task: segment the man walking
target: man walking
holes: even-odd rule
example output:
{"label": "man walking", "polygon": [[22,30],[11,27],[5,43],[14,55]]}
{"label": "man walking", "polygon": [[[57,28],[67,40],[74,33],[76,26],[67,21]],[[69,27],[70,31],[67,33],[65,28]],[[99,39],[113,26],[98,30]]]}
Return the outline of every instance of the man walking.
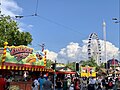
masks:
{"label": "man walking", "polygon": [[49,78],[43,83],[43,90],[52,90],[53,86],[51,81],[51,77],[47,77]]}

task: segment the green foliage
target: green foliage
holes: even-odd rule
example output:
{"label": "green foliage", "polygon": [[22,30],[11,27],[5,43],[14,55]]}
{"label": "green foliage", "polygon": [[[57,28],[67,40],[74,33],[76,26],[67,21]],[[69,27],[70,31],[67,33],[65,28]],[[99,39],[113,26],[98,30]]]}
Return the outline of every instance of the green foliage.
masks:
{"label": "green foliage", "polygon": [[105,68],[104,63],[101,63],[101,65],[96,67],[96,71],[97,71],[101,68]]}
{"label": "green foliage", "polygon": [[75,70],[75,62],[70,63],[67,64],[65,65],[73,70]]}
{"label": "green foliage", "polygon": [[97,67],[98,66],[94,59],[92,57],[90,60],[84,61],[82,62],[82,66],[86,66]]}
{"label": "green foliage", "polygon": [[28,32],[20,32],[19,29],[17,22],[10,18],[12,17],[8,16],[1,15],[0,18],[0,47],[3,47],[4,46],[4,42],[7,41],[9,46],[15,45],[14,46],[25,45],[28,46],[26,45],[31,44],[32,40],[32,35]]}
{"label": "green foliage", "polygon": [[54,62],[48,59],[46,61],[46,66],[47,68],[51,68],[51,64]]}
{"label": "green foliage", "polygon": [[82,66],[87,66],[96,67],[96,71],[97,71],[101,68],[104,68],[104,63],[101,63],[100,67],[99,64],[98,66],[96,62],[92,57],[91,59],[86,61],[82,61]]}

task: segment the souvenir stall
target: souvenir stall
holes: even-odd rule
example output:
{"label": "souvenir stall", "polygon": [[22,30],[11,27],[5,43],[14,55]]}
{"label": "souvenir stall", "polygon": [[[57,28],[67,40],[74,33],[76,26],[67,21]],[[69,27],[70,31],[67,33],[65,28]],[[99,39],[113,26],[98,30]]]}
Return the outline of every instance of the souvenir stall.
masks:
{"label": "souvenir stall", "polygon": [[9,79],[10,85],[10,86],[14,85],[12,86],[18,86],[20,90],[31,90],[31,84],[34,77],[38,77],[39,76],[41,72],[53,72],[53,70],[52,69],[48,69],[44,66],[46,66],[46,53],[48,53],[44,50],[37,52],[39,51],[36,51],[32,48],[30,48],[26,46],[20,45],[22,46],[7,46],[8,43],[6,42],[3,44],[5,45],[3,49],[2,47],[0,50],[0,75],[1,75],[6,78]]}

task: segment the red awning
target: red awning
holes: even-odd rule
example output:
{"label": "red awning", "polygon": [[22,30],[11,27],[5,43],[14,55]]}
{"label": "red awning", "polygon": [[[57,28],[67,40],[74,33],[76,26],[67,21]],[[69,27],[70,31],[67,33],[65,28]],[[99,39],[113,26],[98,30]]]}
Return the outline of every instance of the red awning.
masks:
{"label": "red awning", "polygon": [[13,70],[21,70],[34,71],[42,71],[49,72],[53,72],[53,70],[52,69],[48,69],[44,67],[46,66],[39,66],[31,65],[19,64],[9,63],[5,63],[1,65],[0,64],[0,69],[4,69]]}
{"label": "red awning", "polygon": [[67,72],[56,72],[56,74],[76,74],[76,72],[69,72],[65,71]]}

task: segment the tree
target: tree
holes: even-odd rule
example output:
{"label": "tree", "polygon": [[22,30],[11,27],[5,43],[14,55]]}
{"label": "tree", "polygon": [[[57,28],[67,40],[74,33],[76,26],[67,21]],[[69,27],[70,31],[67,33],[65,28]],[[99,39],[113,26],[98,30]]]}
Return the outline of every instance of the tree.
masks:
{"label": "tree", "polygon": [[46,66],[47,68],[51,68],[51,66],[53,63],[54,62],[49,59],[47,59],[46,62]]}
{"label": "tree", "polygon": [[9,16],[1,15],[0,18],[0,47],[3,47],[4,46],[4,42],[7,41],[9,46],[14,45],[15,46],[22,45],[26,45],[31,44],[32,40],[32,35],[28,32],[20,32],[19,29],[17,22],[14,20]]}
{"label": "tree", "polygon": [[91,59],[86,61],[82,61],[82,66],[86,66],[87,64],[87,66],[96,67],[98,66],[96,62],[92,57]]}
{"label": "tree", "polygon": [[102,63],[99,65],[97,65],[96,61],[92,58],[89,60],[80,62],[82,63],[82,66],[87,66],[96,67],[96,71],[100,70],[100,68],[104,68],[104,63]]}
{"label": "tree", "polygon": [[76,62],[74,62],[66,64],[66,67],[68,67],[72,69],[72,70],[76,70],[75,66]]}

